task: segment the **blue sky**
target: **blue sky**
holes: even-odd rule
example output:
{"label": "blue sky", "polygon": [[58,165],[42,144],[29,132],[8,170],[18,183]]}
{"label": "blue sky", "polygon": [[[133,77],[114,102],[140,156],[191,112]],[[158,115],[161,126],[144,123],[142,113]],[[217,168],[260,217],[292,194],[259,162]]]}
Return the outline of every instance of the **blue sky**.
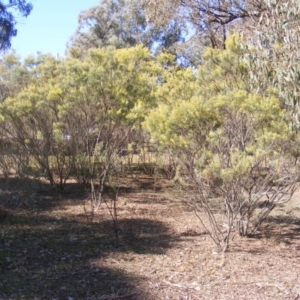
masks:
{"label": "blue sky", "polygon": [[100,0],[29,0],[33,5],[33,9],[30,15],[26,18],[17,17],[18,23],[17,25],[18,35],[12,39],[12,47],[21,58],[24,58],[31,54],[35,54],[39,51],[43,53],[49,53],[56,55],[64,56],[66,45],[70,37],[76,30],[78,22],[78,16],[80,12],[100,3]]}

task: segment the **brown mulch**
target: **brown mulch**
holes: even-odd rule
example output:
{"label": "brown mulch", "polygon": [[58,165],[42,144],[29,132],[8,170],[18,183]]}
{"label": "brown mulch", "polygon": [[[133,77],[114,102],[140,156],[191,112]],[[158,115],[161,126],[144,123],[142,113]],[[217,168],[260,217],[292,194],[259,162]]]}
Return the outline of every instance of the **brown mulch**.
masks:
{"label": "brown mulch", "polygon": [[140,176],[133,178],[123,178],[117,202],[118,212],[118,241],[116,241],[115,228],[109,213],[110,195],[106,194],[107,206],[103,203],[91,223],[87,213],[89,209],[88,192],[73,182],[66,187],[64,194],[60,196],[45,183],[30,182],[15,178],[7,180],[0,179],[0,299],[121,299],[125,300],[162,299],[284,299],[292,300],[300,299],[300,205],[297,194],[290,203],[274,211],[257,235],[251,238],[242,238],[233,234],[228,253],[219,253],[193,213],[182,204],[171,192],[171,184],[163,179],[154,183],[152,179]]}

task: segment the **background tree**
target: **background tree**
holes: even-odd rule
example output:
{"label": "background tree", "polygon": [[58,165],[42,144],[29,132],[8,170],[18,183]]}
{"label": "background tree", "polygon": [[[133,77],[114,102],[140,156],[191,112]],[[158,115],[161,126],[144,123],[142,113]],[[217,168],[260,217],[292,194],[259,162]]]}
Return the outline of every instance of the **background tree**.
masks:
{"label": "background tree", "polygon": [[23,17],[27,17],[30,13],[32,9],[32,4],[24,0],[9,0],[9,2],[5,1],[0,1],[0,50],[7,50],[11,45],[11,38],[17,35],[16,23],[16,18],[11,11],[13,9],[19,12]]}
{"label": "background tree", "polygon": [[145,1],[147,15],[151,21],[157,24],[164,24],[174,17],[180,19],[183,24],[188,24],[189,32],[187,41],[191,43],[199,43],[203,46],[222,48],[226,46],[226,38],[233,28],[240,30],[248,30],[248,26],[256,22],[266,9],[266,5],[264,0],[204,0],[181,0],[171,1],[167,0],[161,1],[152,0],[150,1]]}
{"label": "background tree", "polygon": [[182,40],[183,28],[179,26],[178,21],[174,18],[165,23],[164,26],[156,27],[148,22],[145,15],[145,6],[141,1],[123,0],[103,0],[98,6],[92,7],[79,15],[79,25],[77,30],[70,42],[70,46],[78,46],[83,49],[104,47],[110,45],[120,48],[130,47],[141,44],[152,50],[162,48],[171,48],[177,42]]}
{"label": "background tree", "polygon": [[23,65],[21,62],[20,58],[14,51],[10,51],[10,53],[8,53],[2,57],[0,65],[0,72],[1,76],[0,85],[0,102],[4,101],[7,97],[11,97],[19,92],[25,85],[29,83],[30,79],[30,71],[28,67],[31,64],[32,58],[28,57]]}

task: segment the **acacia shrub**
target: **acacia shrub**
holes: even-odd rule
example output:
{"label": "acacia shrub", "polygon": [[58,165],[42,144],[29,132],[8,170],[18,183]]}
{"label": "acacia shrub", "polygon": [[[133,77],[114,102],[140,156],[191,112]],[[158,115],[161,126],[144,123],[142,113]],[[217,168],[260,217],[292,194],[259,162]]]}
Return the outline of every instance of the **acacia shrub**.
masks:
{"label": "acacia shrub", "polygon": [[[178,164],[176,179],[180,186],[183,200],[194,209],[199,219],[219,248],[225,251],[228,246],[230,234],[236,229],[240,235],[252,235],[276,205],[287,202],[296,190],[298,175],[298,168],[287,144],[291,141],[292,133],[284,117],[285,112],[282,108],[274,90],[268,90],[262,95],[250,90],[247,66],[240,59],[242,53],[240,36],[234,35],[227,39],[226,50],[208,48],[204,55],[203,63],[198,69],[174,70],[158,88],[157,95],[159,103],[157,108],[150,112],[143,126],[149,131],[153,139],[157,141],[175,156]],[[217,196],[222,198],[222,208],[216,211],[213,199]]]}

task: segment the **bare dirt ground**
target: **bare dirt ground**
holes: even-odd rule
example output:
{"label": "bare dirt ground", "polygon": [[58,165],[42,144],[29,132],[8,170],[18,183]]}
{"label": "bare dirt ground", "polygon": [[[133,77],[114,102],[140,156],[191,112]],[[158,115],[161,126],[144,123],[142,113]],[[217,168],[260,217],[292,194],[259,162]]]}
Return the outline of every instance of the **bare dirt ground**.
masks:
{"label": "bare dirt ground", "polygon": [[255,237],[248,239],[233,235],[228,253],[223,254],[217,252],[210,238],[201,227],[196,217],[177,199],[171,193],[166,180],[161,180],[154,185],[152,178],[124,178],[117,202],[118,208],[119,244],[116,243],[113,223],[106,206],[102,205],[92,223],[88,221],[83,204],[88,197],[88,192],[74,184],[69,184],[61,197],[46,184],[40,185],[33,181],[21,179],[0,180],[0,258],[0,299],[124,299],[130,300],[157,299],[283,299],[293,300],[300,299],[300,208],[299,193],[290,203],[276,209]]}

